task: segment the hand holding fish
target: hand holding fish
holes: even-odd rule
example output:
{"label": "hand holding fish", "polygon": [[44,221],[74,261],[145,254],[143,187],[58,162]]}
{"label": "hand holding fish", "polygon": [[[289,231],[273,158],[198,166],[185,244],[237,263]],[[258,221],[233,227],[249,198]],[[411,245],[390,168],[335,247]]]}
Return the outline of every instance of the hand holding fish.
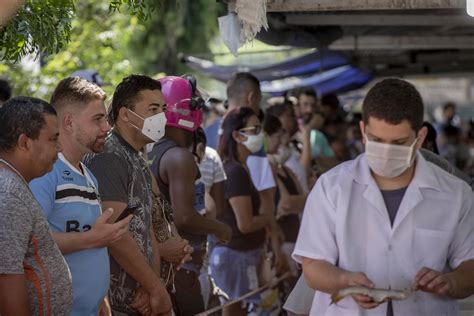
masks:
{"label": "hand holding fish", "polygon": [[444,274],[435,270],[425,267],[421,268],[415,276],[415,282],[414,289],[445,296],[449,296],[453,290],[454,286],[453,281],[448,274]]}
{"label": "hand holding fish", "polygon": [[[373,288],[374,286],[373,282],[362,272],[352,272],[348,274],[348,280],[347,284],[351,287],[365,287],[369,289]],[[350,293],[356,303],[360,306],[365,309],[371,309],[375,308],[383,302],[376,302],[370,297],[365,294],[361,293]]]}
{"label": "hand holding fish", "polygon": [[377,307],[381,304],[391,300],[403,300],[407,298],[411,292],[411,290],[401,291],[397,290],[375,289],[372,281],[369,280],[365,274],[359,272],[357,273],[348,273],[348,284],[350,286],[340,290],[331,296],[332,303],[336,303],[345,297],[351,295],[356,303],[361,307],[365,309],[372,309]]}

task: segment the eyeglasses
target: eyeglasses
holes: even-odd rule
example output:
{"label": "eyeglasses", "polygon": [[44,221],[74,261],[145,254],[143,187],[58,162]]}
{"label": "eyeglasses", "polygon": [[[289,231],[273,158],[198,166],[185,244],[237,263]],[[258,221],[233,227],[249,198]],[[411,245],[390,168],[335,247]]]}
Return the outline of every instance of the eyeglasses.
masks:
{"label": "eyeglasses", "polygon": [[242,133],[247,134],[248,132],[252,132],[256,135],[261,133],[260,132],[262,131],[262,126],[260,125],[254,125],[256,126],[251,126],[240,129],[239,132]]}

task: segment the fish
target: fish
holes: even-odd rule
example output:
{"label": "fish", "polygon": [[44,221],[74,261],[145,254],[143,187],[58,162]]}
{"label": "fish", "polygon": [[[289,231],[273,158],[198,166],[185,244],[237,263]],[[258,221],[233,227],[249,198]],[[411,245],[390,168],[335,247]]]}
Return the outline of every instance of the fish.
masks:
{"label": "fish", "polygon": [[357,294],[361,295],[365,295],[371,298],[375,302],[379,303],[385,300],[406,300],[413,290],[401,290],[379,289],[375,289],[369,288],[362,286],[352,286],[340,290],[335,293],[331,294],[331,304],[335,304],[344,298],[350,295]]}

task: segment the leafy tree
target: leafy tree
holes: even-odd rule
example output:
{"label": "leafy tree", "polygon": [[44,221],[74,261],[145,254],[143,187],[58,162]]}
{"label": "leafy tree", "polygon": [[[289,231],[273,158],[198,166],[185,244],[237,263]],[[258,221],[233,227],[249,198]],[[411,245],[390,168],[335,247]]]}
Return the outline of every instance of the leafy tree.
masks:
{"label": "leafy tree", "polygon": [[209,0],[180,0],[172,1],[168,0],[163,2],[159,10],[140,26],[141,32],[132,38],[130,46],[133,50],[135,56],[139,56],[137,67],[143,72],[151,75],[160,72],[171,74],[179,74],[190,71],[178,58],[178,53],[201,53],[210,52],[210,45],[213,39],[218,33],[217,17],[226,13],[226,6]]}
{"label": "leafy tree", "polygon": [[[53,54],[58,52],[66,46],[70,39],[70,34],[72,27],[72,21],[77,11],[80,13],[80,8],[76,8],[73,0],[28,0],[24,4],[5,26],[0,29],[0,60],[17,62],[22,58],[30,54]],[[110,0],[108,7],[111,11],[120,11],[122,7],[126,7],[126,9],[131,15],[136,17],[141,20],[146,20],[159,7],[163,0]]]}

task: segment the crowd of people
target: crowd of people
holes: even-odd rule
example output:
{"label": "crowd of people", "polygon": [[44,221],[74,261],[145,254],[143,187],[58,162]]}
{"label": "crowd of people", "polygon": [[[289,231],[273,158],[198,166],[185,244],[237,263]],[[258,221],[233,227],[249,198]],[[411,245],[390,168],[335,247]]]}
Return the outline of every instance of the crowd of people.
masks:
{"label": "crowd of people", "polygon": [[[116,88],[109,106],[99,81],[78,75],[60,80],[49,102],[26,96],[9,97],[1,83],[0,134],[0,315],[196,315],[217,307],[221,315],[457,315],[457,300],[474,294],[474,210],[471,180],[474,161],[464,140],[474,138],[474,132],[462,133],[452,104],[445,105],[443,120],[434,126],[423,121],[425,111],[420,95],[413,85],[400,79],[385,79],[371,88],[364,100],[362,114],[345,114],[335,94],[320,96],[311,88],[302,88],[263,102],[259,80],[250,73],[234,73],[227,83],[226,100],[206,99],[193,76],[167,76],[158,80],[142,75],[128,75]],[[404,301],[380,300],[366,294],[355,294],[331,305],[331,295],[351,286],[388,289],[409,289],[410,296]]]}

